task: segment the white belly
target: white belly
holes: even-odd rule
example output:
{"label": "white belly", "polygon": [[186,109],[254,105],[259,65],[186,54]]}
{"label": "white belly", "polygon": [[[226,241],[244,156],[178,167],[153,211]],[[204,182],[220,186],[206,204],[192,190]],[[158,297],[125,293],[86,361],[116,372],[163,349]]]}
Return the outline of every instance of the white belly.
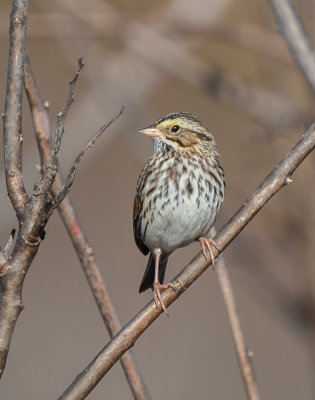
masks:
{"label": "white belly", "polygon": [[[168,185],[168,194],[163,196],[165,189],[165,183],[158,187],[158,193],[163,195],[157,197],[151,214],[150,222],[146,225],[142,224],[142,235],[145,244],[151,251],[155,248],[160,248],[163,253],[170,253],[179,247],[184,247],[200,237],[207,235],[213,224],[217,213],[220,208],[222,202],[212,186],[207,185],[205,181],[198,178],[202,172],[197,169],[193,166],[193,175],[189,174],[189,168],[185,174],[179,175],[176,182],[169,180]],[[143,209],[145,209],[150,197],[144,197]],[[188,186],[190,190],[186,189],[189,181]]]}

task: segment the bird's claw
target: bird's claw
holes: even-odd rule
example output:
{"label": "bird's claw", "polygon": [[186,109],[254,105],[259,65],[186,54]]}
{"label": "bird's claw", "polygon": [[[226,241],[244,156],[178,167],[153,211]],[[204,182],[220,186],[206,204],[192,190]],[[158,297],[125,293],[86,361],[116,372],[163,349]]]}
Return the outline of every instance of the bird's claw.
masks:
{"label": "bird's claw", "polygon": [[171,283],[165,284],[161,284],[158,282],[154,282],[154,288],[153,292],[154,300],[156,306],[158,309],[159,302],[163,310],[169,318],[169,315],[166,308],[166,307],[162,299],[161,292],[161,290],[168,288],[173,288],[175,291],[175,285]]}
{"label": "bird's claw", "polygon": [[198,239],[200,243],[202,248],[202,251],[206,260],[208,259],[207,254],[207,250],[210,254],[211,260],[211,262],[214,270],[214,264],[215,260],[211,247],[211,243],[220,253],[220,249],[212,238],[204,238],[202,237]]}

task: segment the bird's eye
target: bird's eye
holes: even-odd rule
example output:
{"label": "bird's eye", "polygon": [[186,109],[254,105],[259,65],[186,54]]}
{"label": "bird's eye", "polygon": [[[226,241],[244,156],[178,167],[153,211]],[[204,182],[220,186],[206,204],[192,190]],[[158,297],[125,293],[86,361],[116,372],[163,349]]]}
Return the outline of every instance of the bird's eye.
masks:
{"label": "bird's eye", "polygon": [[177,132],[180,128],[180,126],[178,125],[174,125],[171,129],[172,132]]}

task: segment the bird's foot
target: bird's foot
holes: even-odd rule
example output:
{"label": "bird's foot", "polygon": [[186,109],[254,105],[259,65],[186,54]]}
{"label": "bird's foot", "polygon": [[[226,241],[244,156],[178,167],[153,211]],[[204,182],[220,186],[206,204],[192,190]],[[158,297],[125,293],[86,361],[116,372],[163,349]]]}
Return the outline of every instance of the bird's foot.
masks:
{"label": "bird's foot", "polygon": [[212,265],[214,270],[214,264],[215,260],[211,247],[211,243],[220,253],[220,248],[218,247],[216,243],[213,239],[209,238],[200,237],[199,240],[199,241],[201,245],[204,256],[206,260],[208,259],[207,255],[207,251],[210,253]]}
{"label": "bird's foot", "polygon": [[157,308],[159,303],[160,303],[163,310],[169,318],[169,315],[165,305],[163,302],[161,295],[161,290],[168,288],[173,288],[175,291],[175,285],[171,283],[166,284],[162,284],[158,282],[154,282],[153,292],[154,300]]}

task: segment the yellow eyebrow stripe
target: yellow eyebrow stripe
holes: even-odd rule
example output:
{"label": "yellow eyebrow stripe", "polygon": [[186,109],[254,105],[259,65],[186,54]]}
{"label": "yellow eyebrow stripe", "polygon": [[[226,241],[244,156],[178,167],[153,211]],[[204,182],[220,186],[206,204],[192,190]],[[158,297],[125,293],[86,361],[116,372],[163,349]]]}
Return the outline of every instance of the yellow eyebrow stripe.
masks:
{"label": "yellow eyebrow stripe", "polygon": [[157,128],[166,128],[170,127],[174,125],[181,125],[182,120],[179,118],[174,118],[176,119],[165,120],[156,125]]}

